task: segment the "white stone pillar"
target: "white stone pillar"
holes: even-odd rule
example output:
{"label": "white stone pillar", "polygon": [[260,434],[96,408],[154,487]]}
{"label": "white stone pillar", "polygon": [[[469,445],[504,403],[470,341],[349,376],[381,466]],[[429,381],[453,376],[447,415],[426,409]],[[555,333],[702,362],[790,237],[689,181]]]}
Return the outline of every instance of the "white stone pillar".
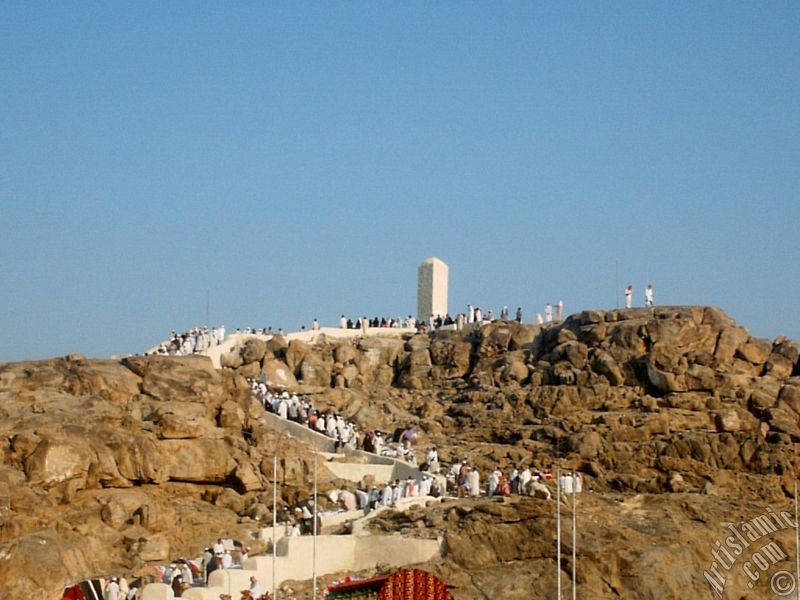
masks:
{"label": "white stone pillar", "polygon": [[443,316],[447,314],[448,294],[448,266],[438,258],[432,257],[423,261],[418,268],[418,296],[417,319],[427,323],[431,314],[435,316]]}

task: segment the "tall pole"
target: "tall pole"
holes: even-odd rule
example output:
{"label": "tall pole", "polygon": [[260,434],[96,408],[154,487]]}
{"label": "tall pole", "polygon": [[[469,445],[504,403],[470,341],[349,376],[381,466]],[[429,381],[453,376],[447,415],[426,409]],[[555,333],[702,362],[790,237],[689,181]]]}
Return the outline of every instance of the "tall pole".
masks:
{"label": "tall pole", "polygon": [[272,545],[272,598],[275,599],[276,595],[276,565],[277,537],[276,533],[277,529],[277,448],[276,446],[273,463],[273,522]]}
{"label": "tall pole", "polygon": [[573,471],[572,480],[572,599],[576,600],[576,544],[577,540],[576,525],[576,507],[577,477]]}
{"label": "tall pole", "polygon": [[619,306],[619,281],[618,264],[618,260],[615,260],[615,306],[618,310]]}
{"label": "tall pole", "polygon": [[313,539],[312,562],[313,584],[313,600],[317,600],[317,584],[316,561],[316,548],[317,526],[317,450],[315,446],[314,453],[314,483],[313,500],[314,504],[313,519]]}
{"label": "tall pole", "polygon": [[557,499],[556,503],[557,507],[557,561],[556,565],[557,573],[557,596],[558,600],[561,600],[561,571],[560,567],[561,559],[561,520],[560,507],[561,485],[560,459],[556,469],[557,492]]}
{"label": "tall pole", "polygon": [[205,324],[207,328],[209,327],[209,323],[210,303],[210,290],[206,289],[206,315]]}
{"label": "tall pole", "polygon": [[797,587],[797,598],[800,600],[800,525],[798,522],[798,489],[797,478],[795,478],[794,487],[794,508],[795,518],[796,550],[796,575],[795,580]]}

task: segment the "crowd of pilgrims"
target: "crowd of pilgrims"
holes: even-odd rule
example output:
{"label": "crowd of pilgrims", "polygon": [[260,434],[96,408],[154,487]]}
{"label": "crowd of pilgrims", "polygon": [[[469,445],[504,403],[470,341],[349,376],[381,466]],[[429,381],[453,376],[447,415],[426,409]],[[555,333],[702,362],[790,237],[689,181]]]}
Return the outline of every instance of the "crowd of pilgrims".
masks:
{"label": "crowd of pilgrims", "polygon": [[170,334],[169,338],[160,344],[154,353],[160,355],[181,356],[195,354],[200,354],[213,347],[222,343],[225,337],[225,327],[222,326],[210,329],[207,327],[203,326],[193,328],[186,332],[182,333],[177,333],[174,329]]}
{"label": "crowd of pilgrims", "polygon": [[[406,328],[413,329],[418,327],[418,321],[411,315],[404,319],[396,317],[369,318],[365,316],[354,321],[343,313],[340,318],[339,326],[343,329],[361,329],[362,327],[379,328]],[[314,328],[313,322],[311,327]],[[315,318],[314,323],[317,323]]]}
{"label": "crowd of pilgrims", "polygon": [[[385,456],[389,456],[417,465],[413,443],[418,435],[416,426],[397,429],[392,436],[370,430],[361,435],[358,426],[338,414],[315,410],[311,398],[285,392],[271,392],[264,383],[250,378],[249,383],[252,392],[264,408],[283,418],[306,426],[334,440],[337,450],[346,447]],[[522,465],[505,473],[497,466],[490,474],[482,491],[479,471],[465,460],[453,463],[444,476],[456,497],[481,496],[484,492],[486,496],[533,495],[537,493],[549,499],[552,494],[544,482],[554,480],[551,470]],[[399,499],[419,495],[445,496],[446,492],[433,476],[441,472],[437,447],[429,447],[420,468],[423,475],[421,480],[396,481],[379,488],[342,490],[339,502],[348,510],[369,510],[379,506],[394,506]],[[582,480],[579,474],[568,473],[562,477],[561,486],[568,492],[581,492]],[[310,510],[304,505],[294,509],[303,516],[296,523],[297,534],[311,532]]]}
{"label": "crowd of pilgrims", "polygon": [[[342,313],[339,324],[341,329],[382,328],[403,328],[419,330],[435,330],[445,326],[457,325],[459,322],[468,323],[490,322],[495,320],[495,313],[490,309],[484,313],[481,308],[467,305],[467,312],[458,314],[454,319],[450,314],[440,315],[431,314],[427,321],[419,321],[411,315],[405,318],[395,317],[364,317],[354,320]],[[212,328],[205,326],[199,326],[182,333],[173,330],[168,338],[159,344],[154,353],[160,355],[180,356],[203,353],[213,347],[222,343],[226,335],[226,330],[224,326]],[[244,329],[237,328],[233,334],[264,335],[284,335],[282,328],[275,330],[270,326],[262,328],[248,327]],[[545,311],[547,321],[551,321],[556,314],[559,319],[564,303],[558,302],[557,311],[548,304]],[[498,317],[502,320],[508,320],[510,315],[508,307],[504,305]],[[522,319],[522,309],[518,306],[513,319],[520,323]],[[316,318],[311,322],[311,330],[320,330],[320,325]],[[306,331],[304,324],[299,330]],[[537,321],[541,322],[542,318],[538,315]]]}
{"label": "crowd of pilgrims", "polygon": [[388,436],[378,431],[368,431],[362,435],[356,424],[335,413],[316,410],[310,397],[305,395],[301,397],[294,393],[270,391],[262,381],[250,378],[249,383],[251,392],[264,408],[282,418],[305,426],[334,440],[336,450],[346,447],[363,450],[376,454],[400,459],[416,465],[416,457],[411,445],[417,434],[416,426],[395,432],[392,441],[387,441]]}
{"label": "crowd of pilgrims", "polygon": [[[436,446],[427,449],[424,462],[419,466],[420,478],[396,479],[386,484],[332,490],[325,495],[334,508],[321,510],[312,497],[301,503],[280,509],[276,516],[288,537],[321,534],[325,518],[343,511],[362,511],[364,515],[380,508],[397,506],[404,498],[425,497],[440,498],[449,497],[466,498],[484,496],[536,495],[550,501],[555,477],[550,470],[529,466],[521,466],[506,473],[498,466],[490,472],[483,487],[478,469],[465,459],[455,462],[443,472]],[[357,426],[336,415],[323,415],[314,410],[310,400],[285,393],[273,394],[260,382],[250,380],[251,389],[267,408],[283,418],[306,424],[342,444],[372,452],[382,453],[382,436],[380,432],[368,432],[360,439]],[[176,598],[191,587],[206,584],[211,573],[218,569],[241,569],[251,549],[232,540],[218,539],[216,543],[204,550],[202,557],[194,560],[179,559],[168,565],[154,567],[155,580],[171,586]],[[105,600],[136,600],[141,590],[139,582],[129,590],[124,581],[113,578],[104,591]],[[559,484],[565,494],[582,493],[583,481],[580,473],[566,472],[560,476]],[[250,587],[242,591],[242,600],[272,600],[252,577]],[[416,427],[397,432],[397,447],[408,452],[416,435]],[[438,477],[439,473],[444,475],[444,482]]]}

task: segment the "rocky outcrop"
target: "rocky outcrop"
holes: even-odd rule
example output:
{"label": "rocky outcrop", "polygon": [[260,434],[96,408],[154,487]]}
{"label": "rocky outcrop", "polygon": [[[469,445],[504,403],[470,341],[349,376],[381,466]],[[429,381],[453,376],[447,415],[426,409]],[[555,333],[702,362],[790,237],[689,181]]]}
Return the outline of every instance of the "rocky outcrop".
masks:
{"label": "rocky outcrop", "polygon": [[[120,571],[134,573],[149,561],[166,561],[177,553],[194,554],[214,535],[243,535],[253,529],[246,511],[258,504],[271,506],[272,457],[279,434],[265,426],[262,408],[250,398],[246,383],[228,370],[215,370],[207,358],[132,357],[121,361],[88,361],[81,357],[0,365],[0,550],[11,559],[0,570],[0,597],[29,598],[32,591],[57,598],[67,582]],[[282,503],[303,496],[313,459],[309,450],[294,440],[284,440],[280,446],[288,456],[281,461]],[[320,473],[323,488],[329,485],[331,474]]]}
{"label": "rocky outcrop", "polygon": [[[669,581],[672,569],[703,571],[705,556],[698,552],[676,563],[669,548],[711,548],[722,522],[784,504],[800,465],[800,378],[797,343],[780,337],[774,341],[755,339],[720,310],[708,307],[660,307],[651,309],[582,312],[560,323],[535,326],[503,321],[485,325],[465,335],[450,330],[395,338],[372,337],[308,344],[275,337],[268,341],[249,340],[224,356],[218,371],[204,358],[131,357],[120,361],[94,361],[78,356],[0,366],[0,551],[13,557],[0,572],[0,588],[16,599],[36,588],[55,598],[62,582],[114,572],[135,573],[149,562],[194,552],[217,534],[243,532],[255,517],[266,518],[271,499],[272,457],[280,439],[249,394],[244,377],[261,377],[274,389],[312,393],[316,409],[341,413],[365,428],[392,433],[415,424],[419,432],[418,446],[436,445],[444,465],[466,459],[482,473],[531,464],[581,471],[592,494],[585,502],[583,517],[596,525],[581,544],[581,597],[700,597],[696,581]],[[444,536],[448,553],[442,564],[428,565],[457,587],[458,598],[529,597],[502,583],[516,576],[546,596],[553,586],[552,503],[534,497],[522,501],[448,505],[376,521],[378,527]],[[281,503],[305,499],[310,487],[311,453],[297,440],[280,440]],[[321,487],[334,483],[322,472]]]}

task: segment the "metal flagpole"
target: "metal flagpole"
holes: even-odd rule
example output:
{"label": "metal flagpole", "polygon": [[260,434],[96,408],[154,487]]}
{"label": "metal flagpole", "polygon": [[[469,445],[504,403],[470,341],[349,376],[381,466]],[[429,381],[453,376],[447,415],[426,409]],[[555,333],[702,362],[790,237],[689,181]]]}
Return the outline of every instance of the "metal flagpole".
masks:
{"label": "metal flagpole", "polygon": [[210,303],[210,290],[206,289],[206,326],[208,329],[209,325],[209,321]]}
{"label": "metal flagpole", "polygon": [[618,265],[618,260],[615,260],[615,308],[619,309],[619,286]]}
{"label": "metal flagpole", "polygon": [[276,534],[277,526],[277,449],[276,449],[273,462],[273,523],[272,546],[272,598],[275,599],[276,595],[276,549],[277,538]]}
{"label": "metal flagpole", "polygon": [[795,583],[797,587],[797,598],[800,600],[800,524],[798,521],[798,487],[797,480],[795,478],[794,493],[795,530],[796,534],[796,572]]}
{"label": "metal flagpole", "polygon": [[557,475],[556,473],[557,488],[557,562],[556,566],[557,570],[557,596],[558,600],[561,600],[561,572],[560,568],[561,558],[561,525],[560,502],[561,491],[560,480],[561,477],[560,472],[560,461],[557,466]]}
{"label": "metal flagpole", "polygon": [[577,479],[573,471],[572,478],[572,599],[576,600],[576,543],[577,539],[576,520],[576,495],[577,487],[576,485]]}
{"label": "metal flagpole", "polygon": [[317,600],[317,584],[316,561],[316,548],[317,526],[317,450],[315,446],[314,453],[314,487],[313,496],[314,506],[313,517],[314,521],[313,526],[313,541],[312,562],[313,584],[313,600]]}

